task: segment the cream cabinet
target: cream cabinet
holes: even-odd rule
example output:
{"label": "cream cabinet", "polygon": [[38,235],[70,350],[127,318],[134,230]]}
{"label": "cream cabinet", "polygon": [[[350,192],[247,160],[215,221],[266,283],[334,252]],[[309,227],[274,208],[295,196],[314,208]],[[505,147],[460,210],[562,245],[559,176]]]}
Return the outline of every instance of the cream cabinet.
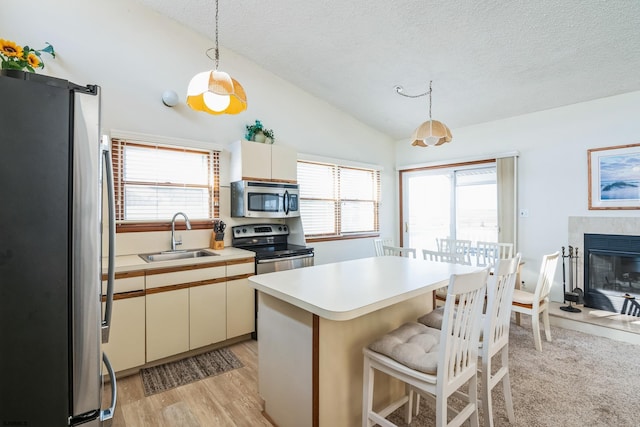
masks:
{"label": "cream cabinet", "polygon": [[226,281],[193,287],[189,288],[190,296],[190,312],[189,316],[190,326],[190,349],[194,349],[218,342],[223,341],[227,338],[226,334],[227,322],[227,292]]}
{"label": "cream cabinet", "polygon": [[297,183],[297,152],[292,148],[276,144],[267,144],[244,140],[240,140],[231,144],[230,149],[231,153],[230,174],[230,182],[242,180],[286,182],[293,183]]}
{"label": "cream cabinet", "polygon": [[[112,321],[110,329],[109,342],[101,345],[108,357],[115,371],[120,371],[140,366],[145,364],[145,306],[144,283],[144,272],[139,272],[132,277],[125,275],[115,280],[115,292],[112,310]],[[106,293],[106,285],[103,281],[103,293]]]}
{"label": "cream cabinet", "polygon": [[227,297],[226,304],[228,308],[227,317],[227,329],[226,331],[227,339],[254,332],[255,330],[255,290],[248,285],[248,277],[254,274],[254,262],[248,263],[231,264],[227,266]]}
{"label": "cream cabinet", "polygon": [[[110,338],[109,343],[102,345],[116,371],[120,371],[141,366],[147,363],[251,333],[255,330],[254,290],[248,285],[248,277],[254,274],[254,259],[250,257],[234,260],[121,273],[116,275],[115,290]],[[103,281],[103,293],[106,293],[106,283]]]}
{"label": "cream cabinet", "polygon": [[[221,290],[214,287],[194,291],[195,288],[206,286],[213,281],[219,281],[224,285],[226,269],[225,262],[220,263],[208,264],[199,268],[191,266],[180,268],[160,270],[151,270],[146,272],[146,291],[147,295],[146,308],[147,312],[146,325],[147,362],[187,351],[200,345],[192,346],[190,341],[192,336],[191,329],[194,328],[193,336],[199,341],[205,342],[205,335],[213,336],[215,333],[203,331],[208,325],[201,325],[195,328],[196,319],[205,320],[212,315],[206,312],[206,303],[220,294]],[[209,297],[206,301],[196,305],[193,310],[194,322],[191,318],[191,304],[197,297],[205,295]],[[192,290],[195,295],[191,297]]]}
{"label": "cream cabinet", "polygon": [[189,288],[153,293],[147,291],[146,300],[146,362],[153,361],[189,350]]}

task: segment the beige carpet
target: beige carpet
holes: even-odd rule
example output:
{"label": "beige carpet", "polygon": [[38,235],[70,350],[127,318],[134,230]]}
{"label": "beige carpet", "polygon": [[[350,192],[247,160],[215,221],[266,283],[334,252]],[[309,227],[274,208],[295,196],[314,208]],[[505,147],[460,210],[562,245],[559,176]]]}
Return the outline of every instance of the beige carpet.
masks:
{"label": "beige carpet", "polygon": [[[621,342],[552,326],[552,342],[545,342],[543,333],[543,353],[537,352],[534,347],[529,317],[523,318],[522,326],[511,325],[509,359],[516,422],[509,424],[505,411],[501,384],[493,390],[494,422],[496,426],[520,426],[527,427],[546,426],[553,427],[640,426],[640,346]],[[431,407],[434,403],[422,400],[421,413],[409,426],[434,426],[435,415]],[[388,417],[399,426],[408,426],[403,420],[402,407]],[[480,411],[480,426],[484,425]],[[494,359],[494,363],[499,363],[499,357]]]}
{"label": "beige carpet", "polygon": [[149,368],[142,369],[140,373],[142,380],[145,396],[147,396],[196,381],[207,377],[220,374],[243,366],[242,362],[238,359],[232,351],[227,348],[223,348],[180,360]]}

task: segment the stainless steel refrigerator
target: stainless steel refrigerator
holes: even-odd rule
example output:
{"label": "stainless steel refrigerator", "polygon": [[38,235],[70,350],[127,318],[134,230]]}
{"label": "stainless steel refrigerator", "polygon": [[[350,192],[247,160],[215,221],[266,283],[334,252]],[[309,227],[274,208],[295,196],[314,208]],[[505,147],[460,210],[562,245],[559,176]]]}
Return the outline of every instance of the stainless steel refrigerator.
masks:
{"label": "stainless steel refrigerator", "polygon": [[[108,338],[113,290],[113,263],[115,230],[113,224],[113,186],[108,145],[100,140],[100,88],[94,85],[80,86],[65,80],[14,70],[0,72],[0,425],[37,427],[88,426],[104,426],[110,424],[116,400],[115,375],[101,349],[101,342]],[[103,210],[108,242],[109,282],[104,309],[102,303],[102,232]],[[103,365],[110,376],[111,403],[107,409],[102,409]],[[107,207],[103,207],[103,185],[107,189]]]}

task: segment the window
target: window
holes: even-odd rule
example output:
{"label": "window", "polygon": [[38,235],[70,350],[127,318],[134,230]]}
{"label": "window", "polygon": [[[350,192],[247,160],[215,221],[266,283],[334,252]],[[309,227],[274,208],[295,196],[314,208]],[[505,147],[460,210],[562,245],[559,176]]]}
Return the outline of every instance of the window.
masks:
{"label": "window", "polygon": [[189,218],[193,229],[209,228],[213,219],[219,217],[219,152],[205,150],[112,139],[112,154],[114,174],[117,231],[148,231],[169,229],[171,219],[176,212],[184,212]]}
{"label": "window", "polygon": [[378,170],[350,167],[332,164],[304,161],[298,161],[298,182],[300,186],[300,208],[302,221],[306,237],[313,239],[327,239],[344,238],[370,235],[379,231],[378,213],[380,192],[380,174]]}

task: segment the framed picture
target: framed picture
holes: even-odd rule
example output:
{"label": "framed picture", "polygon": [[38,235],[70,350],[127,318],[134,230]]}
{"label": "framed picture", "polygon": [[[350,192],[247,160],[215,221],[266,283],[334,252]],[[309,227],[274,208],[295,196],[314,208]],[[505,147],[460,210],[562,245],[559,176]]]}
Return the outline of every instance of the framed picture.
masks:
{"label": "framed picture", "polygon": [[589,197],[589,210],[610,209],[640,209],[640,144],[632,144],[592,149],[588,149]]}

